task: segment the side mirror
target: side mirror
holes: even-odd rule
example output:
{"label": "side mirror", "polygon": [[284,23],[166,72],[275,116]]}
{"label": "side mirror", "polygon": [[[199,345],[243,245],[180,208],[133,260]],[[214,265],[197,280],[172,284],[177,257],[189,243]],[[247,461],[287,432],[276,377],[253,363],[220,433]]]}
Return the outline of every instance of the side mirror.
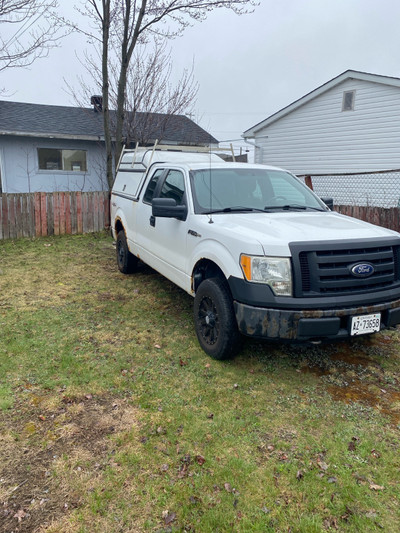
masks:
{"label": "side mirror", "polygon": [[187,205],[177,205],[176,200],[169,198],[154,198],[152,201],[152,214],[154,217],[175,218],[182,220],[186,220],[187,214]]}
{"label": "side mirror", "polygon": [[333,210],[334,205],[333,198],[329,197],[325,198],[321,198],[321,199],[330,210]]}

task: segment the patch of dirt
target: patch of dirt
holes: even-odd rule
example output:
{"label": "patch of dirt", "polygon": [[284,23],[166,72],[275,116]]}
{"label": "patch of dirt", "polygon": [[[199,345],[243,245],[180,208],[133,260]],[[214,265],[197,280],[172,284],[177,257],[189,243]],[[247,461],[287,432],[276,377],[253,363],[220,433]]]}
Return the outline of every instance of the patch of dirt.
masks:
{"label": "patch of dirt", "polygon": [[343,387],[330,385],[326,388],[334,400],[343,401],[349,404],[355,402],[361,403],[378,410],[383,414],[389,417],[392,423],[396,426],[400,424],[400,392],[392,390],[382,389],[376,386],[371,386],[357,379],[353,379],[350,385]]}
{"label": "patch of dirt", "polygon": [[[35,532],[67,514],[82,504],[82,484],[92,486],[99,482],[102,470],[112,462],[113,446],[113,439],[108,437],[138,426],[136,412],[126,401],[103,398],[94,398],[89,395],[83,398],[71,398],[63,396],[57,407],[52,409],[48,398],[38,398],[33,395],[28,400],[14,406],[13,414],[2,414],[0,429],[1,462],[0,467],[0,533]],[[67,463],[78,480],[75,486],[66,482],[65,476],[59,474]],[[67,477],[72,475],[69,471]]]}
{"label": "patch of dirt", "polygon": [[394,350],[392,337],[385,335],[379,335],[372,339],[368,339],[364,342],[352,343],[341,343],[325,352],[319,361],[315,354],[316,348],[314,348],[311,357],[306,356],[301,367],[301,372],[314,374],[321,379],[334,400],[349,403],[357,402],[372,407],[388,417],[394,425],[400,425],[400,395],[399,388],[400,380],[398,375],[387,375],[379,362],[379,357],[390,357]]}

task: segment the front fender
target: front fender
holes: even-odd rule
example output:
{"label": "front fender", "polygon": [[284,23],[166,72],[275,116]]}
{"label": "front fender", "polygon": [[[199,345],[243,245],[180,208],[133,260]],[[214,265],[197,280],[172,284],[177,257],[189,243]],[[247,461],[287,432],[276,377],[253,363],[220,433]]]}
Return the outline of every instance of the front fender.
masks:
{"label": "front fender", "polygon": [[198,262],[203,259],[207,259],[215,263],[221,270],[226,278],[227,279],[231,276],[242,278],[243,276],[239,261],[240,257],[240,254],[234,254],[226,247],[220,243],[212,239],[206,239],[199,243],[195,248],[190,259],[190,264],[188,270],[192,274],[195,267]]}

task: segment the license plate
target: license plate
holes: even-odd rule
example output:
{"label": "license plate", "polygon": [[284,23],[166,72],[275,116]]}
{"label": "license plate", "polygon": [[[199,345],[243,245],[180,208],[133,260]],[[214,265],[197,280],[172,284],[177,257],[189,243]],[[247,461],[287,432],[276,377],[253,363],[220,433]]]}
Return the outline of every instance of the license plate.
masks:
{"label": "license plate", "polygon": [[381,316],[380,312],[375,314],[365,315],[356,316],[352,317],[351,326],[351,334],[352,336],[376,332],[380,330],[380,324]]}

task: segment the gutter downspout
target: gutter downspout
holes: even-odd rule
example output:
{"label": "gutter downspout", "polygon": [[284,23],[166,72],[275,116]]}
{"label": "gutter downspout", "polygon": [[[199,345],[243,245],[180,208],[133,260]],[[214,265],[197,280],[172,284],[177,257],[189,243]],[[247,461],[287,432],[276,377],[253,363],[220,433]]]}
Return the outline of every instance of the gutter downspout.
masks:
{"label": "gutter downspout", "polygon": [[[244,140],[247,144],[249,144],[259,150],[259,153],[262,161],[262,154],[263,156],[262,150],[263,150],[262,146],[259,145],[254,142],[252,142],[248,140],[243,136],[242,136]],[[268,138],[268,135],[262,135],[264,136],[257,137],[260,138]]]}

